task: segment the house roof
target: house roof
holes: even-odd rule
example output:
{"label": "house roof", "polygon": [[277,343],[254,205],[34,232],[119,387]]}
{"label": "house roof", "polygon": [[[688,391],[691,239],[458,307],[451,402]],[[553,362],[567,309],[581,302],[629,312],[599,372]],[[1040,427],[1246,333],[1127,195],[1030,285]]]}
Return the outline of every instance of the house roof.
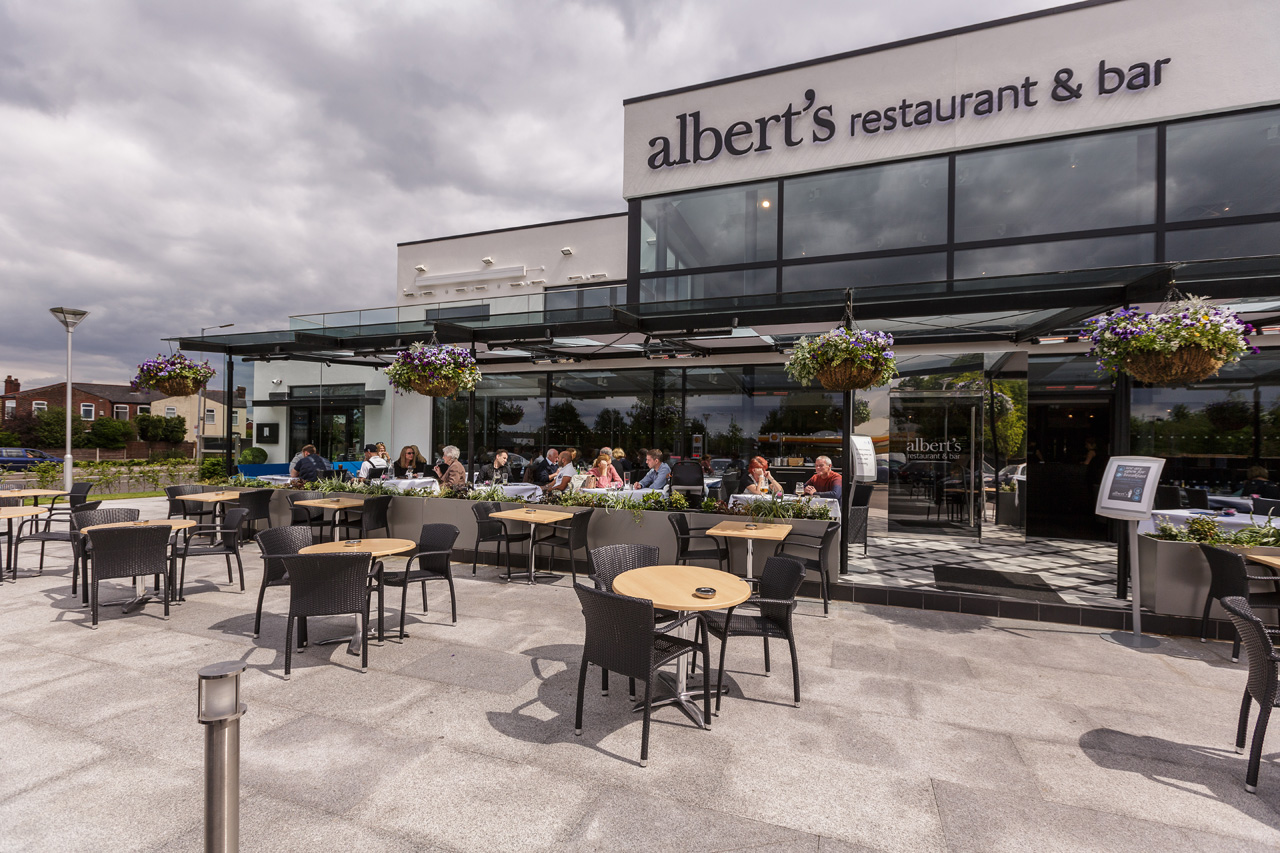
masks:
{"label": "house roof", "polygon": [[[113,403],[148,404],[164,397],[162,393],[150,390],[136,391],[128,385],[73,382],[73,388],[82,392],[103,398]],[[65,383],[58,383],[49,385],[22,389],[16,393],[2,396],[13,398],[46,392],[51,392],[55,389],[58,394],[63,394]]]}

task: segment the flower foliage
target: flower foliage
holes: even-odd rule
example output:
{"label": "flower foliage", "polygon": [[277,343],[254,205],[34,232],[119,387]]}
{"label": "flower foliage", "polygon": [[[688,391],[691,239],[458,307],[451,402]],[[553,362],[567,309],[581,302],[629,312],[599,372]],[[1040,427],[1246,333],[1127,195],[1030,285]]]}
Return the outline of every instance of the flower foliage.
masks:
{"label": "flower foliage", "polygon": [[1245,352],[1259,352],[1246,337],[1255,330],[1233,312],[1214,305],[1199,297],[1188,297],[1170,304],[1161,313],[1143,313],[1135,309],[1120,309],[1105,316],[1087,321],[1092,345],[1090,355],[1096,358],[1101,369],[1115,373],[1124,371],[1126,359],[1135,353],[1148,352],[1171,353],[1185,347],[1199,347],[1214,353],[1229,363],[1236,363]]}
{"label": "flower foliage", "polygon": [[1005,393],[997,389],[992,394],[986,383],[979,379],[967,380],[956,383],[950,387],[956,390],[964,390],[981,391],[984,396],[983,406],[984,410],[989,406],[994,406],[997,418],[1009,415],[1014,409],[1013,400]]}
{"label": "flower foliage", "polygon": [[183,378],[189,380],[198,387],[203,387],[215,375],[215,371],[208,361],[199,363],[192,360],[183,353],[179,352],[168,356],[158,354],[156,358],[147,360],[138,366],[138,373],[130,383],[133,390],[151,389],[165,380]]}
{"label": "flower foliage", "polygon": [[458,389],[464,391],[474,391],[481,377],[476,361],[468,350],[461,347],[446,345],[429,346],[416,341],[407,349],[397,353],[393,362],[385,370],[391,385],[398,391],[413,391],[413,385],[416,380],[457,383]]}
{"label": "flower foliage", "polygon": [[872,369],[876,375],[870,387],[884,386],[897,374],[893,347],[893,336],[885,332],[856,329],[851,330],[841,327],[812,339],[803,336],[797,341],[785,367],[788,376],[807,387],[822,368],[849,362]]}

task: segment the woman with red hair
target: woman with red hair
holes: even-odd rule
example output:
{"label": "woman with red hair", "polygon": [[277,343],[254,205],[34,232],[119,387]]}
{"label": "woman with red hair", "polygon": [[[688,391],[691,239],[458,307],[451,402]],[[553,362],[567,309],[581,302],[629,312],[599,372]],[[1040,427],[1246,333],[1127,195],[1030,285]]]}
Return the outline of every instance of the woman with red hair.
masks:
{"label": "woman with red hair", "polygon": [[781,494],[783,490],[782,486],[777,482],[769,472],[767,460],[760,456],[756,456],[751,459],[748,469],[748,484],[745,489],[746,494],[760,495]]}

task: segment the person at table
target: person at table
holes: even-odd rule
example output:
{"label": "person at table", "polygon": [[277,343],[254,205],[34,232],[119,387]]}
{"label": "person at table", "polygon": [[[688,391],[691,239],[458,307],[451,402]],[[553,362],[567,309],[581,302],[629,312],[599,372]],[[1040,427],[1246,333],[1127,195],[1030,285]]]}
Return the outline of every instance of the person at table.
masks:
{"label": "person at table", "polygon": [[700,463],[704,477],[714,476],[715,473],[711,463],[710,455],[705,454],[701,456]]}
{"label": "person at table", "polygon": [[816,458],[814,464],[815,473],[805,484],[802,492],[806,495],[840,500],[842,493],[842,475],[833,470],[831,459],[824,455]]}
{"label": "person at table", "polygon": [[392,466],[393,475],[397,478],[425,477],[427,473],[427,465],[416,446],[410,445],[402,448],[399,456]]}
{"label": "person at table", "polygon": [[379,453],[375,444],[365,444],[364,449],[364,460],[359,470],[358,479],[366,482],[382,478],[389,471],[389,466]]}
{"label": "person at table", "polygon": [[615,470],[611,456],[602,453],[595,461],[586,479],[584,488],[622,488],[623,480]]}
{"label": "person at table", "polygon": [[659,449],[655,448],[645,451],[645,460],[649,470],[641,480],[634,485],[634,489],[661,489],[666,486],[671,473],[670,468],[663,459],[663,452]]}
{"label": "person at table", "polygon": [[298,478],[306,482],[316,482],[331,469],[329,462],[319,455],[314,445],[308,444],[301,449],[301,457],[296,464],[295,468]]}
{"label": "person at table", "polygon": [[628,476],[633,469],[630,461],[627,457],[624,449],[620,447],[616,447],[612,449],[613,466],[615,471],[625,484]]}
{"label": "person at table", "polygon": [[1255,495],[1262,496],[1264,490],[1271,485],[1268,469],[1264,466],[1256,465],[1249,468],[1246,473],[1249,479],[1243,485],[1240,494],[1245,497],[1250,497]]}
{"label": "person at table", "polygon": [[561,466],[550,479],[548,483],[543,487],[543,492],[554,492],[565,491],[569,489],[578,473],[575,463],[577,456],[577,451],[572,448],[566,448],[563,452],[559,453],[557,458]]}
{"label": "person at table", "polygon": [[509,455],[505,449],[498,449],[495,454],[492,461],[483,465],[480,470],[480,481],[490,483],[497,483],[504,477],[510,480]]}
{"label": "person at table", "polygon": [[552,478],[561,467],[558,463],[559,454],[556,448],[548,448],[544,456],[531,465],[528,482],[545,488],[551,482]]}
{"label": "person at table", "polygon": [[769,463],[761,455],[752,458],[747,470],[748,484],[744,490],[747,494],[758,495],[765,495],[782,494],[783,488],[769,471]]}
{"label": "person at table", "polygon": [[457,446],[447,445],[441,450],[442,460],[434,469],[438,480],[442,488],[455,489],[462,488],[467,485],[467,470],[459,463],[460,451]]}
{"label": "person at table", "polygon": [[389,471],[392,465],[392,460],[384,442],[376,442],[375,446],[376,446],[378,456],[381,457],[387,466]]}

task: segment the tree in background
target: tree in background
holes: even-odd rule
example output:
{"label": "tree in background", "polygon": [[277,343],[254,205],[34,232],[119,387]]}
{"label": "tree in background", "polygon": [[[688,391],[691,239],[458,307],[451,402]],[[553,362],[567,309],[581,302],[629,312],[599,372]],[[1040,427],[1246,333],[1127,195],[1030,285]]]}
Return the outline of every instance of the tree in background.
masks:
{"label": "tree in background", "polygon": [[135,417],[134,422],[138,438],[148,442],[165,442],[177,444],[185,440],[186,432],[186,425],[185,418],[181,416],[167,417],[140,413]]}
{"label": "tree in background", "polygon": [[92,446],[103,449],[114,450],[123,450],[126,446],[126,442],[134,438],[135,432],[133,424],[128,421],[105,418],[95,419],[89,431],[89,436]]}

